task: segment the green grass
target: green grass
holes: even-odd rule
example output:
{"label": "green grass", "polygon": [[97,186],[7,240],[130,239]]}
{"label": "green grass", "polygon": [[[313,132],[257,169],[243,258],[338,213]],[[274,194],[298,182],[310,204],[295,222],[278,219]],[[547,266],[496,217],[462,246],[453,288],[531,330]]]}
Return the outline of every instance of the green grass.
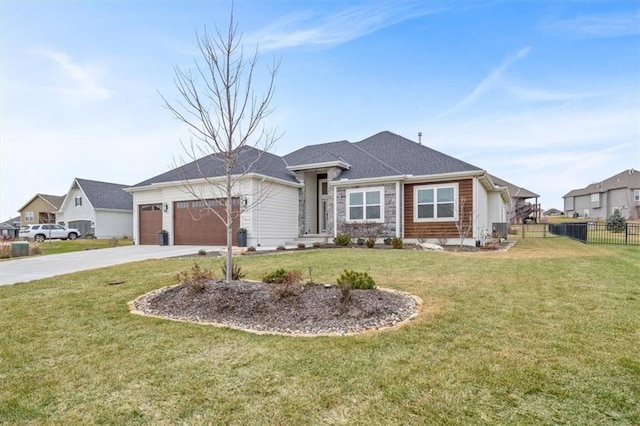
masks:
{"label": "green grass", "polygon": [[[142,262],[0,288],[0,423],[17,424],[364,424],[640,424],[640,283],[640,248],[583,245],[563,238],[525,239],[505,253],[439,253],[398,250],[337,249],[296,251],[266,255],[244,256],[237,259],[250,279],[258,279],[277,268],[312,270],[314,281],[333,283],[344,268],[369,272],[380,286],[408,291],[424,299],[423,313],[411,324],[396,330],[350,337],[297,338],[251,334],[234,330],[129,315],[125,303],[146,292],[176,282],[175,272],[189,267],[193,259],[174,259]],[[218,272],[222,258],[196,258],[206,266]],[[124,285],[108,286],[108,280],[125,279]]]}
{"label": "green grass", "polygon": [[78,239],[73,241],[69,240],[48,240],[41,243],[39,245],[44,255],[72,252],[77,251],[98,249],[119,246],[132,245],[132,239]]}

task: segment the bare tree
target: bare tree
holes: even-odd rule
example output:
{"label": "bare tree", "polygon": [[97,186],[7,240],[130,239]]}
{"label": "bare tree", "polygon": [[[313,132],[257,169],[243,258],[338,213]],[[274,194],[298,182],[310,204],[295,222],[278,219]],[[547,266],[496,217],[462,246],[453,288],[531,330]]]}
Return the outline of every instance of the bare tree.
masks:
{"label": "bare tree", "polygon": [[[216,35],[210,35],[205,29],[202,35],[196,34],[201,59],[194,61],[195,70],[174,68],[175,75],[174,82],[180,96],[174,104],[161,95],[165,105],[175,117],[186,125],[190,133],[189,143],[180,143],[197,172],[199,184],[194,184],[191,177],[182,179],[184,190],[202,202],[204,215],[215,214],[226,226],[227,257],[226,262],[226,281],[230,283],[233,266],[232,247],[234,222],[238,220],[241,213],[255,207],[266,195],[264,187],[253,194],[241,194],[241,181],[256,170],[262,156],[272,149],[278,138],[276,130],[265,129],[264,120],[273,110],[270,106],[274,93],[274,83],[280,63],[276,60],[268,69],[268,82],[262,95],[258,96],[254,91],[254,79],[259,53],[258,46],[250,57],[245,57],[232,8],[228,28],[223,32],[216,27]],[[222,173],[212,177],[211,171],[216,169],[216,164]],[[211,203],[212,194],[222,194]],[[215,206],[225,206],[223,214]],[[188,163],[180,158],[180,162],[183,166]],[[239,208],[234,209],[234,197]],[[203,183],[210,190],[203,190]]]}
{"label": "bare tree", "polygon": [[458,215],[455,221],[456,226],[460,240],[460,248],[462,248],[465,239],[470,235],[473,228],[474,222],[474,213],[472,208],[467,208],[467,201],[466,197],[460,197],[458,209]]}

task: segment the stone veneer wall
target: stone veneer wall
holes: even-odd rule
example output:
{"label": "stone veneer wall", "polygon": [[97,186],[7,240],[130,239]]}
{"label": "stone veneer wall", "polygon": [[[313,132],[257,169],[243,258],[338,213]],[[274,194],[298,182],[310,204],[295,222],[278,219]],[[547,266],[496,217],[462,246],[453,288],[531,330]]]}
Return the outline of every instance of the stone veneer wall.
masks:
{"label": "stone veneer wall", "polygon": [[385,183],[387,184],[361,185],[346,187],[339,187],[337,197],[337,207],[338,233],[340,233],[340,225],[346,223],[346,210],[347,206],[346,199],[346,189],[363,189],[384,186],[384,216],[386,228],[385,236],[395,236],[396,227],[397,225],[396,202],[396,183]]}

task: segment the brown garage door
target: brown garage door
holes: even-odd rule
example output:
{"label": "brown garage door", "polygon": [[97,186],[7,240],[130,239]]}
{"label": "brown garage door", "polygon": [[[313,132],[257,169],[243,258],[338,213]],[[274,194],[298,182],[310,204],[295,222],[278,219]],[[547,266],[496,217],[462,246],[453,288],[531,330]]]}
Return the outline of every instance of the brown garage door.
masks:
{"label": "brown garage door", "polygon": [[[174,203],[174,245],[226,245],[226,227],[222,221],[212,210],[224,217],[226,216],[225,208],[221,201],[217,200],[197,200],[193,201],[183,201]],[[237,245],[237,238],[236,234],[239,227],[237,220],[233,227],[233,245]],[[234,216],[236,216],[239,209],[239,199],[233,198],[233,204]]]}
{"label": "brown garage door", "polygon": [[144,245],[159,245],[158,234],[162,227],[162,205],[160,203],[156,204],[139,205],[139,244]]}

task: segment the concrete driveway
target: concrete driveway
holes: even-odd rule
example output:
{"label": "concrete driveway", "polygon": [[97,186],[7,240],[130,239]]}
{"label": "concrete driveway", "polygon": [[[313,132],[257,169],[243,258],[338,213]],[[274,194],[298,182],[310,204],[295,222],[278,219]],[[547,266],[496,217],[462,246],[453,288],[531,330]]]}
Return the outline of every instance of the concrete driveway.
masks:
{"label": "concrete driveway", "polygon": [[17,259],[0,262],[0,285],[7,285],[30,281],[70,273],[121,264],[148,259],[165,258],[197,254],[201,248],[209,252],[225,250],[225,247],[215,246],[126,246],[121,247],[98,249],[59,254],[19,258]]}

